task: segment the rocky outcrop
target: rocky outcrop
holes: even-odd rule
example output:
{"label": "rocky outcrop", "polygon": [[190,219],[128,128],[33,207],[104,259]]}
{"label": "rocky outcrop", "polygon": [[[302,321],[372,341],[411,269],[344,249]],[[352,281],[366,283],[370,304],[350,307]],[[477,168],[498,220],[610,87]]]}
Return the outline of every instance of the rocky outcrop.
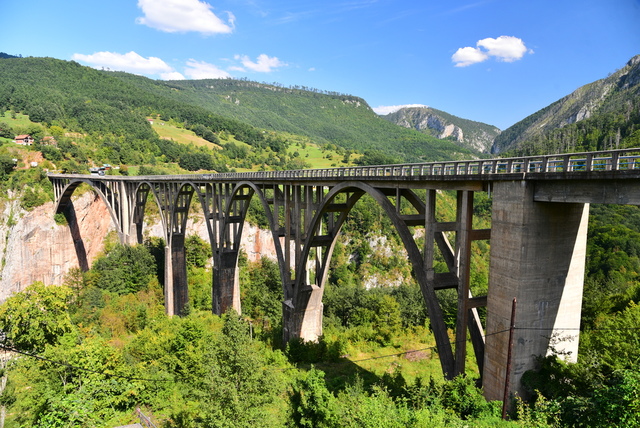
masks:
{"label": "rocky outcrop", "polygon": [[493,126],[456,117],[444,112],[425,106],[420,107],[405,107],[382,117],[387,120],[400,126],[417,130],[440,139],[451,139],[460,145],[483,153],[488,152],[500,130]]}
{"label": "rocky outcrop", "polygon": [[[61,285],[70,269],[80,267],[81,263],[76,252],[76,246],[80,237],[87,257],[86,263],[90,266],[94,259],[103,251],[105,238],[108,233],[115,230],[108,209],[100,198],[91,192],[87,192],[74,199],[74,207],[78,225],[78,232],[73,235],[68,225],[58,225],[54,220],[54,204],[49,202],[28,212],[21,209],[17,198],[6,202],[2,210],[5,221],[0,228],[0,254],[2,254],[2,266],[0,282],[0,303],[34,282],[39,281],[49,285]],[[276,258],[274,245],[270,232],[245,223],[241,245],[250,261],[255,261],[263,257]],[[187,227],[188,233],[193,233],[208,241],[206,225],[196,214],[190,218]],[[162,236],[162,227],[157,219],[150,218],[149,223],[145,224],[145,236]]]}
{"label": "rocky outcrop", "polygon": [[[525,118],[502,132],[494,141],[491,153],[496,154],[519,148],[523,144],[542,140],[557,130],[579,122],[591,119],[595,120],[599,115],[614,114],[618,115],[627,122],[622,126],[618,124],[620,128],[632,130],[637,129],[637,121],[630,120],[630,113],[638,108],[638,96],[640,92],[640,54],[633,58],[622,68],[604,78],[580,87],[570,94]],[[594,128],[602,126],[594,121]]]}
{"label": "rocky outcrop", "polygon": [[[33,282],[40,281],[46,284],[60,285],[66,273],[72,268],[79,266],[79,261],[76,253],[73,236],[68,226],[56,224],[54,220],[54,206],[51,201],[28,212],[21,209],[16,199],[5,204],[3,215],[7,220],[0,228],[0,234],[3,238],[0,247],[2,257],[2,269],[0,283],[0,301],[4,301],[9,296],[22,290]],[[79,226],[79,233],[82,239],[89,264],[102,251],[104,238],[112,228],[110,216],[106,207],[92,192],[87,192],[74,201],[75,211]]]}

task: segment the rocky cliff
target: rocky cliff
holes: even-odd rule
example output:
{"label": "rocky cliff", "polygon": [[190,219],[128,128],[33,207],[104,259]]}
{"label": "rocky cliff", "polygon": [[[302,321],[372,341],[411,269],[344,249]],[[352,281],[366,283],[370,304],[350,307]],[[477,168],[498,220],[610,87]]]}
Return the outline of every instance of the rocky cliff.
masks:
{"label": "rocky cliff", "polygon": [[[49,285],[61,285],[68,270],[81,266],[75,248],[80,236],[87,255],[87,263],[90,265],[103,249],[104,238],[114,229],[109,212],[100,198],[91,192],[87,192],[74,199],[74,207],[78,223],[78,234],[72,234],[68,225],[59,225],[53,220],[54,204],[50,202],[27,212],[20,208],[19,201],[15,198],[7,202],[1,208],[5,222],[0,228],[0,254],[2,254],[2,266],[0,282],[0,302],[34,282],[39,281]],[[275,249],[270,232],[245,223],[243,231],[242,246],[251,262],[264,257],[275,259]],[[189,233],[193,233],[208,241],[206,223],[193,215],[187,226]],[[162,227],[152,219],[151,224],[145,224],[145,234],[151,236],[162,236]]]}
{"label": "rocky cliff", "polygon": [[451,139],[460,145],[482,153],[488,152],[491,147],[496,136],[500,134],[500,130],[493,126],[460,118],[429,107],[404,107],[395,112],[382,116],[384,119],[403,127],[417,130],[434,136],[441,139]]}
{"label": "rocky cliff", "polygon": [[[518,148],[521,144],[543,138],[555,130],[605,114],[614,114],[626,119],[617,125],[621,128],[630,128],[632,133],[637,124],[629,123],[634,111],[640,104],[640,54],[629,60],[624,67],[605,78],[582,86],[570,94],[529,116],[502,132],[495,140],[491,151],[495,154]],[[594,128],[600,127],[597,123]]]}
{"label": "rocky cliff", "polygon": [[[56,224],[54,220],[54,206],[51,201],[28,212],[21,209],[17,200],[13,199],[5,204],[3,211],[3,218],[7,219],[0,228],[0,254],[2,254],[2,267],[0,283],[0,302],[36,281],[41,281],[46,284],[60,285],[65,275],[72,267],[78,267],[79,263],[74,244],[74,239],[68,226]],[[88,261],[92,262],[102,249],[104,237],[112,229],[110,216],[104,204],[92,192],[87,192],[75,200],[74,205],[77,218]]]}

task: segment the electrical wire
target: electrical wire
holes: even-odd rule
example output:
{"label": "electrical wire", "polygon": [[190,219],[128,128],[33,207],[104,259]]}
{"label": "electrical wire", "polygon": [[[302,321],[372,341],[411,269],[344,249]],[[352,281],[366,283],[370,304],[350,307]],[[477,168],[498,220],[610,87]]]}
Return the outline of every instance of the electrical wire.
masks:
{"label": "electrical wire", "polygon": [[160,382],[170,382],[174,380],[170,379],[153,379],[134,377],[109,373],[107,373],[78,366],[68,363],[54,360],[40,355],[32,354],[7,345],[0,342],[0,346],[6,351],[12,352],[42,361],[48,362],[56,365],[90,373],[103,375],[109,378],[111,377],[123,379],[131,381]]}
{"label": "electrical wire", "polygon": [[[0,347],[5,351],[13,352],[28,357],[77,370],[89,373],[97,374],[101,374],[107,377],[119,378],[131,381],[156,382],[174,382],[174,379],[155,379],[127,376],[107,373],[78,366],[68,363],[54,360],[49,358],[19,350],[0,342]],[[396,357],[417,352],[432,350],[437,350],[437,345],[428,347],[384,355],[376,356],[354,360],[349,360],[341,361],[328,364],[335,364],[356,363],[385,358]],[[515,330],[524,331],[580,331],[580,328],[542,328],[520,327],[515,327]],[[640,330],[640,327],[608,329],[602,328],[592,329],[588,331],[631,331]],[[509,328],[483,335],[484,338],[504,333],[509,332]],[[295,366],[290,368],[280,368],[274,370],[292,370],[297,369]],[[449,345],[457,346],[460,341],[450,341]]]}

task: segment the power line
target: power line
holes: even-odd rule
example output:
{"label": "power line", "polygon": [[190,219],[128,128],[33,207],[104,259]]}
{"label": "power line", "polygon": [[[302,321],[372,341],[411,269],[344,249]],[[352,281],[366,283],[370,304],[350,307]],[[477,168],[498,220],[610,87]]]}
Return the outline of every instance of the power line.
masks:
{"label": "power line", "polygon": [[[25,356],[54,364],[89,373],[104,375],[106,377],[110,377],[123,379],[131,381],[156,382],[174,382],[174,379],[152,379],[113,374],[85,368],[68,363],[51,359],[43,356],[26,352],[2,343],[0,343],[0,348],[12,352]],[[333,364],[355,363],[373,360],[400,356],[417,352],[429,350],[437,350],[437,346],[430,346],[428,347],[384,355],[376,356],[355,360],[340,361]],[[521,327],[516,327],[515,330],[528,331],[580,331],[580,328],[543,328]],[[640,330],[640,327],[630,327],[628,328],[613,328],[609,329],[605,328],[592,329],[588,331],[635,331]],[[508,332],[509,328],[483,335],[484,338],[503,333]],[[450,341],[448,345],[457,345],[464,342],[456,341]],[[274,369],[277,370],[292,370],[297,368],[292,366],[292,368]]]}
{"label": "power line", "polygon": [[123,379],[131,381],[160,382],[172,382],[172,379],[153,379],[134,377],[108,373],[101,371],[89,369],[64,362],[58,361],[39,355],[29,353],[7,345],[0,342],[0,348],[12,352],[32,358],[42,361],[48,362],[56,365],[90,373],[103,375],[108,378],[111,377]]}

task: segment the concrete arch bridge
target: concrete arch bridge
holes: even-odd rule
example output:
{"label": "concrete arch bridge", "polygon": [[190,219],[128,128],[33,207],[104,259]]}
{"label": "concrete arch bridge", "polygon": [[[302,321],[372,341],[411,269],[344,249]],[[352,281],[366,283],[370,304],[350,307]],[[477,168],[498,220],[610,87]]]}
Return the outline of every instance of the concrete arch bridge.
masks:
{"label": "concrete arch bridge", "polygon": [[[91,186],[108,207],[122,243],[141,243],[145,204],[151,198],[158,205],[165,241],[165,304],[168,315],[179,314],[188,301],[185,249],[185,227],[193,198],[199,202],[206,223],[213,256],[213,312],[220,314],[230,307],[239,309],[237,266],[242,229],[251,199],[257,199],[264,209],[274,241],[283,292],[284,339],[316,340],[322,333],[322,297],[332,253],[340,228],[361,196],[370,195],[385,211],[404,245],[426,304],[444,375],[450,378],[464,371],[468,336],[479,365],[487,399],[501,399],[505,384],[512,299],[518,298],[517,331],[513,353],[512,390],[518,390],[520,375],[533,366],[534,356],[547,354],[552,334],[570,336],[573,340],[561,342],[561,349],[577,357],[589,203],[640,204],[640,149],[512,158],[287,171],[157,176],[100,176],[69,174],[49,174],[54,187],[58,213],[72,212],[72,194],[81,183]],[[491,240],[489,284],[487,296],[471,296],[469,288],[471,245],[474,240]],[[454,347],[446,329],[436,290],[447,288],[457,289],[457,320]],[[492,221],[490,231],[473,228],[473,201],[476,192],[490,192],[492,199]],[[436,211],[437,191],[457,192],[456,218],[443,221]],[[438,251],[445,260],[449,272],[436,274],[433,261]],[[476,309],[487,306],[486,326],[482,326]],[[424,243],[415,242],[413,228],[424,229]],[[73,229],[74,216],[68,216]]]}

